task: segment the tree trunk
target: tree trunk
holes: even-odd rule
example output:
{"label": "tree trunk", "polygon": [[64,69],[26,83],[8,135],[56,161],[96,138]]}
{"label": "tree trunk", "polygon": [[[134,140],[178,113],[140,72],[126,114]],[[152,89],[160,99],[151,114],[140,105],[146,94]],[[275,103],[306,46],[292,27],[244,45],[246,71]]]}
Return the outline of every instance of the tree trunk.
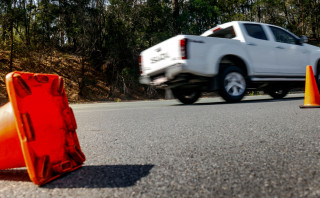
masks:
{"label": "tree trunk", "polygon": [[181,29],[179,23],[179,13],[180,11],[179,4],[178,0],[172,0],[173,14],[173,31],[175,35],[179,34],[181,33]]}
{"label": "tree trunk", "polygon": [[10,4],[11,11],[10,24],[10,38],[11,42],[10,51],[10,57],[9,70],[10,72],[13,71],[13,63],[14,49],[13,51],[14,43],[14,31],[13,33],[14,29],[14,12],[16,5],[16,1],[13,1],[13,7],[14,5],[13,10]]}
{"label": "tree trunk", "polygon": [[59,17],[59,27],[60,25],[59,30],[60,28],[59,33],[59,44],[62,48],[63,47],[65,43],[65,39],[64,39],[65,37],[63,25],[63,21],[65,16],[64,15],[65,11],[63,7],[63,2],[64,2],[63,0],[59,0],[59,12],[60,10]]}
{"label": "tree trunk", "polygon": [[[10,52],[10,57],[9,70],[10,72],[13,71],[13,44],[14,46],[13,41],[13,24],[10,24],[10,37],[11,41]],[[11,23],[13,23],[12,21]]]}
{"label": "tree trunk", "polygon": [[[31,9],[30,11],[29,13],[27,7],[27,2],[24,0],[23,2],[23,6],[25,10],[24,27],[25,25],[25,39],[27,40],[25,40],[27,48],[30,46],[30,30],[31,16]],[[32,8],[33,0],[30,0],[29,7],[30,9]]]}
{"label": "tree trunk", "polygon": [[85,96],[84,95],[83,91],[85,86],[85,58],[83,57],[79,58],[81,59],[81,71],[80,78],[79,87],[79,91],[78,95],[81,97]]}

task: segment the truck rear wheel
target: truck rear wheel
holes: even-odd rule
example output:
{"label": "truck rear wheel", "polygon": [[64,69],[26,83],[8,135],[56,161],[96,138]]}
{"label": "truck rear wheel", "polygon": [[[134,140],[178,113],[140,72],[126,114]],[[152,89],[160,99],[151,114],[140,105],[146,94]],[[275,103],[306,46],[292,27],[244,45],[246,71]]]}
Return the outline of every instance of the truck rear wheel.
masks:
{"label": "truck rear wheel", "polygon": [[267,91],[268,94],[275,99],[279,99],[283,98],[288,94],[289,90],[288,88],[284,88],[278,87],[280,88],[269,88]]}
{"label": "truck rear wheel", "polygon": [[219,79],[219,82],[220,86],[219,93],[222,98],[228,102],[239,102],[244,96],[246,91],[247,85],[244,75],[244,72],[239,68],[235,66],[230,66],[223,70],[221,75]]}
{"label": "truck rear wheel", "polygon": [[174,96],[176,98],[181,102],[184,104],[192,104],[196,102],[200,97],[201,95],[201,91],[194,89],[184,89],[174,88],[176,89],[172,89],[172,93]]}

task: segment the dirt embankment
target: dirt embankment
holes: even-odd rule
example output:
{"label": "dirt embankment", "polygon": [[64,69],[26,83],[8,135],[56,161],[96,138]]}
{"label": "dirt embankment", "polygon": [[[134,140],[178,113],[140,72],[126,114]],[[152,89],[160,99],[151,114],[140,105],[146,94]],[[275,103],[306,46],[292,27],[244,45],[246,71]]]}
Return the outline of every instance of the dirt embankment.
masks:
{"label": "dirt embankment", "polygon": [[[158,98],[162,95],[150,88],[139,85],[138,82],[128,85],[125,81],[118,83],[122,86],[111,85],[107,85],[106,80],[106,76],[102,69],[100,71],[91,66],[86,62],[82,71],[82,67],[83,61],[80,57],[55,51],[49,52],[32,52],[26,57],[15,57],[13,60],[13,71],[21,71],[39,73],[57,74],[64,78],[66,92],[69,102],[83,102],[106,101],[113,101],[136,100],[150,98]],[[11,52],[0,50],[0,106],[8,102],[7,92],[5,86],[5,76],[9,73],[10,53]],[[80,94],[80,87],[83,86],[82,95]],[[82,83],[84,80],[84,87]]]}

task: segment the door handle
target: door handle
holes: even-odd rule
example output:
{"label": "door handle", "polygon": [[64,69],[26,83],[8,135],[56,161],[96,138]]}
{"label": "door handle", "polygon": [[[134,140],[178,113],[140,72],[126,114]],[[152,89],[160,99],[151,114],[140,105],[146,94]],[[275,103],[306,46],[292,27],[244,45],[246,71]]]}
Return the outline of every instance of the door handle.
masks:
{"label": "door handle", "polygon": [[281,46],[278,46],[275,48],[280,49],[285,49],[285,48]]}

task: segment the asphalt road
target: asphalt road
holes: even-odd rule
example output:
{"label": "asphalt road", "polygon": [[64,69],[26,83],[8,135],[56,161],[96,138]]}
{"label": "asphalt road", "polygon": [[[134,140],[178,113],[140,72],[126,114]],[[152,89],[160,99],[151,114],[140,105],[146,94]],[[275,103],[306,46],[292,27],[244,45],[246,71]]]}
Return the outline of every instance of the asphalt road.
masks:
{"label": "asphalt road", "polygon": [[247,97],[242,103],[228,104],[217,98],[210,98],[202,99],[194,105],[181,105],[176,100],[160,101],[81,104],[72,105],[78,124],[77,132],[82,149],[87,158],[83,167],[52,182],[41,187],[35,185],[29,180],[26,169],[0,170],[0,197],[320,197],[320,109],[300,109],[299,105],[303,104],[303,95],[290,95],[287,99],[273,100],[266,96]]}

